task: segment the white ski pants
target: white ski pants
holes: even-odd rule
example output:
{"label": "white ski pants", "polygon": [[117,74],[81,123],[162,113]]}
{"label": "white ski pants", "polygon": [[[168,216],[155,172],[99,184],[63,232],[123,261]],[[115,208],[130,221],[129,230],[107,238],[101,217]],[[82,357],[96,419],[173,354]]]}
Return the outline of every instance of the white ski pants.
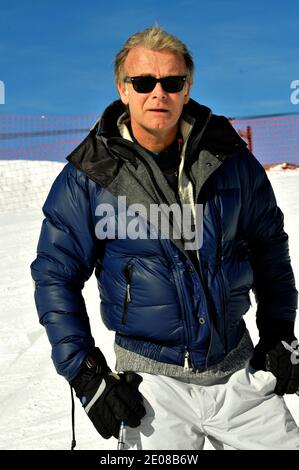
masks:
{"label": "white ski pants", "polygon": [[127,449],[162,450],[202,450],[207,437],[216,450],[230,449],[247,450],[299,449],[299,429],[285,403],[284,399],[273,393],[277,381],[271,372],[257,371],[251,371],[248,367],[234,373],[226,379],[205,385],[198,385],[195,380],[179,379],[163,376],[141,373],[143,380],[139,388],[144,397],[147,414],[143,419],[139,428],[125,428],[124,439]]}

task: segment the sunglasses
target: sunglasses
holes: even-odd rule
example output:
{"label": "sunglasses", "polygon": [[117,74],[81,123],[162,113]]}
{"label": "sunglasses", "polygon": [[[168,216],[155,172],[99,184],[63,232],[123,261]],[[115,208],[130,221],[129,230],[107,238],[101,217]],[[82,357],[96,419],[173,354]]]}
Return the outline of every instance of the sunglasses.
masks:
{"label": "sunglasses", "polygon": [[183,88],[187,78],[186,76],[168,76],[161,78],[156,78],[152,76],[149,75],[145,76],[137,76],[131,77],[127,76],[124,81],[127,83],[132,83],[134,90],[139,93],[148,93],[153,91],[157,83],[161,83],[163,90],[168,93],[176,93],[180,92]]}

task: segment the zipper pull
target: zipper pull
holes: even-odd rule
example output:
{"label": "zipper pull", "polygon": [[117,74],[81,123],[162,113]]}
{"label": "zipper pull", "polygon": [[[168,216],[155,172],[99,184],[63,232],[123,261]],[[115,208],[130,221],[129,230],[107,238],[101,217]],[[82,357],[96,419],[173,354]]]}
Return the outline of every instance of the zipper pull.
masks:
{"label": "zipper pull", "polygon": [[190,369],[189,364],[189,353],[187,350],[184,355],[184,370],[188,370]]}
{"label": "zipper pull", "polygon": [[127,302],[130,303],[131,301],[131,284],[128,283],[126,288],[126,292]]}

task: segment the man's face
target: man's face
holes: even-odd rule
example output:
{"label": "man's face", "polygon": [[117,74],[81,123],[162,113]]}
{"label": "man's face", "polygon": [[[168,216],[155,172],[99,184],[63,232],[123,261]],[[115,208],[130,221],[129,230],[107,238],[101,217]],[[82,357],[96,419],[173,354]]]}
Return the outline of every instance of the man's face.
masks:
{"label": "man's face", "polygon": [[[190,85],[187,83],[180,92],[174,93],[168,93],[163,90],[161,83],[156,83],[155,88],[151,92],[145,93],[139,93],[134,90],[132,83],[118,83],[118,89],[122,102],[129,106],[131,118],[131,124],[134,135],[141,145],[147,138],[147,134],[151,134],[163,140],[168,139],[171,135],[176,133],[178,121],[180,117],[184,104],[188,103]],[[183,56],[168,50],[157,51],[138,46],[130,50],[124,64],[124,75],[130,77],[134,76],[149,75],[158,78],[162,78],[168,76],[180,76],[188,74]]]}

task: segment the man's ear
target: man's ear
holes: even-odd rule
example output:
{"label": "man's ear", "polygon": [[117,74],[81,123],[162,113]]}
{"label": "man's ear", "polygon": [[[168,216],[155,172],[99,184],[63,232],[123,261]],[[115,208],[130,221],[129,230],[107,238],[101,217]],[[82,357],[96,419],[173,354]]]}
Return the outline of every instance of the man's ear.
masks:
{"label": "man's ear", "polygon": [[129,101],[128,93],[129,94],[128,88],[128,84],[121,82],[119,82],[117,86],[118,91],[122,102],[126,105],[128,105]]}
{"label": "man's ear", "polygon": [[184,104],[187,104],[190,98],[190,92],[191,86],[190,82],[187,82],[185,86],[184,95]]}

